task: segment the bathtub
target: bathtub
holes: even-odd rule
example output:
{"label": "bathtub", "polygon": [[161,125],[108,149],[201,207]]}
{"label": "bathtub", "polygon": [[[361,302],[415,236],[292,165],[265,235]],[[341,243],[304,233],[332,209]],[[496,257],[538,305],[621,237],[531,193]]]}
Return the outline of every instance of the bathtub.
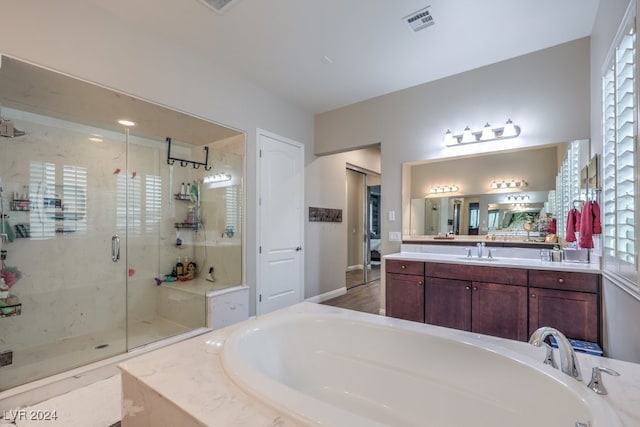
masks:
{"label": "bathtub", "polygon": [[222,365],[228,376],[245,391],[303,425],[342,426],[492,426],[556,426],[575,427],[577,422],[593,427],[613,427],[623,425],[612,407],[605,400],[582,384],[557,370],[541,363],[545,351],[527,344],[410,322],[327,307],[312,313],[282,311],[245,323],[226,338],[222,354]]}

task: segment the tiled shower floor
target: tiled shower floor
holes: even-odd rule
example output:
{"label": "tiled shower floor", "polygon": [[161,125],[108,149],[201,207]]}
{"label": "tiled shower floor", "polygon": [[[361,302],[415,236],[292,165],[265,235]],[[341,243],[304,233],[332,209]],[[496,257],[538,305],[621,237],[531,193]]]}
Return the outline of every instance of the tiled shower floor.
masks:
{"label": "tiled shower floor", "polygon": [[[98,333],[69,338],[37,347],[15,351],[13,357],[13,365],[0,369],[0,382],[3,388],[10,388],[22,383],[24,378],[38,379],[126,352],[127,345],[123,328],[115,328]],[[129,348],[133,348],[186,332],[192,329],[157,316],[152,320],[132,322],[129,329]]]}

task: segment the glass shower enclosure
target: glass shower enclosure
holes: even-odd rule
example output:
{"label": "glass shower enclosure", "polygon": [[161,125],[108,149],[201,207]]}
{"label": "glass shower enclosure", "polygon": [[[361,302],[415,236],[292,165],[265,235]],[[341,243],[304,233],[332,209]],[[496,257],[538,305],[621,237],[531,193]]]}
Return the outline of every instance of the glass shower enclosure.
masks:
{"label": "glass shower enclosure", "polygon": [[[0,71],[0,216],[1,251],[0,308],[0,391],[122,353],[170,337],[206,327],[206,293],[212,289],[213,255],[232,260],[218,282],[242,283],[240,245],[228,245],[228,252],[219,252],[218,239],[240,242],[244,137],[243,133],[3,56]],[[217,174],[228,181],[222,189],[204,181]],[[123,118],[135,123],[117,122]]]}

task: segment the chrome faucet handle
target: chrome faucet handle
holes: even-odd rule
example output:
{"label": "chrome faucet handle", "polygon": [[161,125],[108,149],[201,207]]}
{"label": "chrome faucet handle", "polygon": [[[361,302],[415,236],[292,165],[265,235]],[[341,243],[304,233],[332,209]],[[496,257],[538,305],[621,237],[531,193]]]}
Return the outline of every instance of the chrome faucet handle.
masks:
{"label": "chrome faucet handle", "polygon": [[541,346],[545,348],[546,352],[544,363],[545,364],[552,366],[552,367],[557,369],[558,367],[553,355],[553,349],[550,345],[545,342],[541,342]]}
{"label": "chrome faucet handle", "polygon": [[465,249],[467,252],[466,256],[467,258],[471,258],[472,256],[472,252],[471,254],[472,249],[470,248],[465,248]]}
{"label": "chrome faucet handle", "polygon": [[487,256],[487,258],[492,259],[493,259],[493,252],[492,248],[489,247],[487,250],[488,251]]}
{"label": "chrome faucet handle", "polygon": [[592,372],[592,376],[588,386],[591,389],[596,393],[602,395],[609,394],[605,387],[602,381],[601,372],[603,372],[613,376],[621,376],[618,372],[614,370],[609,368],[599,367],[593,367]]}

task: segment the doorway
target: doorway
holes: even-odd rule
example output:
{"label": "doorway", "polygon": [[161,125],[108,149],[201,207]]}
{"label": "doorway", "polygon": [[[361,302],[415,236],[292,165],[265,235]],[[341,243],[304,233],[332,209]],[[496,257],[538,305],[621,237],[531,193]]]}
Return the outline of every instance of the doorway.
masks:
{"label": "doorway", "polygon": [[380,279],[380,268],[381,256],[380,245],[381,241],[380,218],[381,183],[380,175],[374,172],[348,164],[346,171],[346,186],[347,250],[346,288],[350,289],[360,285]]}

